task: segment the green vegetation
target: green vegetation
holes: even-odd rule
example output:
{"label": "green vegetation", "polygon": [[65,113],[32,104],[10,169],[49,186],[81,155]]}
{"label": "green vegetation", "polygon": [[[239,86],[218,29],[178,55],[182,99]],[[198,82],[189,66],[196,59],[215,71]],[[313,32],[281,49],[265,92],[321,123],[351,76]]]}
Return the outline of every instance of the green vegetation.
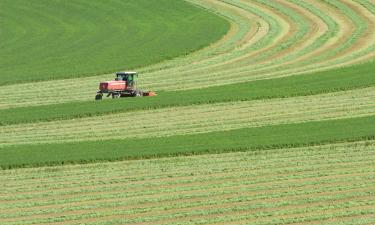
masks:
{"label": "green vegetation", "polygon": [[[26,124],[21,124],[0,127],[0,147],[15,145],[70,142],[99,140],[133,138],[165,137],[175,135],[183,135],[195,133],[205,133],[223,130],[230,130],[242,128],[257,127],[290,123],[299,123],[303,122],[366,116],[375,114],[375,102],[370,100],[375,99],[375,87],[371,87],[349,91],[318,95],[276,99],[196,105],[132,112],[120,113],[77,119]],[[126,131],[123,130],[126,123]]]}
{"label": "green vegetation", "polygon": [[244,151],[256,149],[266,149],[312,145],[347,141],[368,140],[375,138],[375,127],[367,125],[375,123],[375,116],[304,123],[269,126],[254,128],[248,128],[226,131],[157,138],[132,139],[96,141],[56,144],[30,145],[22,145],[11,147],[0,148],[0,167],[5,168],[50,165],[72,163],[83,163],[99,161],[105,161],[159,157],[165,156],[199,154],[210,152],[215,153],[235,151]]}
{"label": "green vegetation", "polygon": [[88,76],[144,66],[189,53],[205,46],[218,39],[228,31],[228,22],[219,17],[185,2],[170,0],[151,1],[146,0],[128,1],[113,0],[109,2],[82,0],[61,1],[57,0],[39,0],[35,2],[24,0],[1,0],[0,5],[1,34],[0,39],[0,85],[16,82],[23,82],[30,81]]}
{"label": "green vegetation", "polygon": [[120,112],[126,112],[138,110],[153,109],[166,107],[225,102],[234,101],[244,101],[260,99],[279,98],[284,98],[296,96],[303,96],[355,89],[375,85],[375,77],[372,72],[375,71],[375,62],[371,62],[360,65],[310,74],[263,80],[199,89],[169,92],[160,92],[157,97],[132,99],[121,99],[114,101],[106,101],[96,102],[92,101],[41,106],[19,108],[0,110],[0,125],[36,122],[37,121],[48,121],[62,119],[68,119],[92,116]]}
{"label": "green vegetation", "polygon": [[[0,76],[0,224],[119,224],[136,223],[159,224],[243,224],[374,224],[375,144],[375,63],[374,59],[375,41],[375,4],[369,0],[339,1],[307,1],[229,0],[215,1],[189,0],[183,1],[111,0],[104,3],[98,0],[46,1],[2,0],[0,7]],[[114,79],[107,73],[125,69],[139,72],[138,88],[157,91],[158,97],[93,101],[99,81]]]}
{"label": "green vegetation", "polygon": [[[331,224],[338,224],[338,221],[349,221],[349,224],[369,223],[374,222],[374,179],[375,141],[369,141],[319,146],[218,154],[106,163],[58,167],[36,168],[7,171],[0,171],[0,183],[4,184],[0,192],[0,201],[8,203],[0,205],[0,222],[15,225],[20,224],[45,223],[49,224],[56,222],[74,224],[86,224],[94,220],[97,224],[158,223],[182,223],[186,224],[223,223],[241,223],[252,219],[257,224],[294,222],[298,221]],[[335,217],[334,223],[327,222],[331,215]]]}

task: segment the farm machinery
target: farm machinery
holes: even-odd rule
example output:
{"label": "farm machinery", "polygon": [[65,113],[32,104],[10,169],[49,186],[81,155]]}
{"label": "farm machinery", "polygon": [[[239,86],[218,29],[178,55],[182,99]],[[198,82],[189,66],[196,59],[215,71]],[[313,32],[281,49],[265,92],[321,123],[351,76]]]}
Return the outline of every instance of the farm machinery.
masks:
{"label": "farm machinery", "polygon": [[112,96],[112,98],[129,97],[155,96],[156,96],[156,92],[150,91],[145,92],[136,88],[136,78],[139,75],[135,72],[118,72],[114,81],[109,81],[101,82],[99,86],[99,89],[95,97],[95,100],[101,100],[105,93],[108,97]]}

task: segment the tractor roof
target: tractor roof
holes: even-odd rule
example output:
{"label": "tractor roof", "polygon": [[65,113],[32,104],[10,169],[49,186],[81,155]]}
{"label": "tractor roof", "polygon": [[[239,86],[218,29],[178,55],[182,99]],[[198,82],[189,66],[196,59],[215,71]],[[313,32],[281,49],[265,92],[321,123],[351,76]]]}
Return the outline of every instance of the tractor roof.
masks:
{"label": "tractor roof", "polygon": [[123,71],[121,72],[117,72],[116,75],[133,75],[137,74],[137,72],[129,71]]}

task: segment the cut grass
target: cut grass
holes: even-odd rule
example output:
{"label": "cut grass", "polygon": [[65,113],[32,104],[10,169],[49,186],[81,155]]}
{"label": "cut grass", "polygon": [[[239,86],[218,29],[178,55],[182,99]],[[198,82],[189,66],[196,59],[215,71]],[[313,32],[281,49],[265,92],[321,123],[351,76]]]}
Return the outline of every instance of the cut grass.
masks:
{"label": "cut grass", "polygon": [[247,128],[235,130],[198,134],[157,138],[153,138],[97,141],[72,143],[35,145],[23,145],[1,148],[0,167],[7,168],[74,163],[84,163],[98,161],[107,161],[159,157],[177,155],[182,155],[223,152],[232,151],[245,151],[255,149],[267,149],[285,147],[291,147],[352,140],[375,139],[375,127],[368,125],[375,123],[375,116],[304,123],[269,126],[257,128]]}
{"label": "cut grass", "polygon": [[70,166],[45,168],[37,168],[7,171],[0,171],[0,182],[4,185],[0,191],[0,200],[6,204],[0,204],[0,209],[3,213],[0,217],[0,222],[7,224],[51,223],[58,221],[62,223],[86,223],[93,219],[98,223],[124,223],[139,222],[158,223],[189,222],[193,224],[214,222],[239,223],[250,219],[255,223],[267,223],[271,214],[274,221],[294,220],[313,221],[323,221],[331,214],[338,218],[360,214],[364,216],[369,215],[374,211],[365,208],[374,206],[374,201],[370,198],[374,193],[374,167],[370,164],[374,157],[373,151],[375,146],[373,141],[308,147],[195,156]]}
{"label": "cut grass", "polygon": [[[168,108],[135,112],[118,113],[100,116],[68,120],[35,123],[4,126],[0,127],[0,147],[12,145],[72,142],[95,140],[161,137],[211,132],[223,130],[228,130],[252,127],[268,126],[272,125],[303,122],[375,115],[375,102],[371,100],[375,99],[375,87],[318,95],[276,99],[208,104]],[[130,131],[124,134],[123,130]],[[112,135],[102,135],[108,133]]]}
{"label": "cut grass", "polygon": [[1,25],[3,31],[0,37],[0,72],[1,76],[0,85],[17,82],[57,79],[108,73],[119,70],[141,67],[182,55],[184,55],[208,45],[223,36],[229,29],[229,23],[222,18],[207,11],[199,9],[183,1],[164,0],[152,2],[146,0],[132,1],[126,1],[112,0],[106,4],[101,1],[73,0],[68,2],[43,0],[31,3],[25,0],[10,1],[5,0],[0,3],[1,12],[0,17],[2,21]]}
{"label": "cut grass", "polygon": [[196,104],[218,103],[222,102],[276,98],[313,95],[317,94],[340,91],[356,89],[375,85],[375,77],[373,73],[375,70],[375,60],[364,64],[343,68],[310,74],[301,75],[288,77],[235,84],[200,89],[170,92],[160,92],[158,96],[150,98],[125,99],[97,102],[91,101],[85,102],[69,103],[41,106],[25,107],[6,109],[0,110],[0,125],[4,125],[35,122],[40,121],[47,121],[95,116],[104,114],[152,109],[176,106],[184,106]]}
{"label": "cut grass", "polygon": [[[339,25],[338,29],[344,32],[325,40],[312,35],[312,40],[306,40],[307,43],[316,43],[316,45],[306,46],[297,53],[293,51],[293,47],[284,53],[289,56],[296,53],[296,56],[281,64],[275,63],[271,65],[263,63],[252,65],[252,57],[269,51],[270,43],[283,45],[279,35],[273,37],[253,55],[251,49],[258,46],[259,42],[269,38],[275,30],[285,35],[285,27],[278,23],[274,24],[270,18],[275,19],[275,12],[269,13],[273,16],[267,15],[268,11],[263,9],[268,8],[260,4],[255,4],[248,3],[246,8],[234,1],[220,2],[194,2],[219,12],[223,12],[225,16],[231,19],[237,29],[229,36],[213,48],[208,48],[195,54],[168,62],[145,68],[141,71],[140,82],[142,88],[156,90],[173,90],[190,89],[252,81],[256,80],[297,74],[356,63],[369,59],[374,50],[373,42],[368,42],[375,37],[369,34],[373,25],[366,20],[367,30],[359,40],[353,42],[351,46],[347,45],[348,49],[357,47],[360,51],[352,51],[344,56],[337,52],[338,56],[333,56],[331,61],[322,60],[312,64],[311,60],[319,59],[320,53],[332,52],[352,35],[352,23],[349,16],[341,15],[340,11],[331,4],[323,3],[315,4],[311,3],[312,6],[321,12],[320,18],[324,18],[324,14]],[[92,93],[96,90],[99,81],[114,78],[110,76],[101,76],[54,81],[39,83],[20,84],[4,86],[0,91],[0,108],[43,105],[68,102],[86,101],[92,99]],[[257,35],[259,31],[267,33],[263,38],[252,43],[251,35]],[[262,24],[259,30],[251,31],[250,27],[254,26],[252,21],[257,21],[256,25]],[[363,8],[357,13],[364,18],[368,15],[368,11]],[[333,25],[327,17],[324,21],[330,29]],[[267,62],[281,62],[276,58],[270,57]],[[224,70],[214,71],[217,65],[224,66]],[[303,8],[309,9],[309,5],[301,4]],[[272,29],[268,28],[264,23],[270,23]],[[23,90],[21,92],[14,92],[15,88]],[[228,64],[224,63],[229,59],[234,59]],[[307,66],[300,67],[302,61]],[[297,55],[303,55],[301,61]],[[317,54],[310,55],[311,50]],[[311,27],[311,29],[318,29],[318,27]],[[243,65],[250,65],[250,67],[242,66]],[[361,25],[362,29],[365,25]],[[328,45],[324,44],[328,41]]]}

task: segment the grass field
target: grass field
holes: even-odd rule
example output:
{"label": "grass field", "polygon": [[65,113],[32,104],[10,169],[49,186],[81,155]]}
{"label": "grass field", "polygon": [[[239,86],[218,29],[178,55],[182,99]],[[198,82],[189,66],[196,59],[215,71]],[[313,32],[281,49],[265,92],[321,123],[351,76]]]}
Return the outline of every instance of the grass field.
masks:
{"label": "grass field", "polygon": [[[17,82],[67,78],[115,72],[119,70],[130,69],[148,65],[178,56],[187,54],[205,46],[223,36],[228,28],[228,23],[223,19],[187,4],[182,1],[163,0],[150,2],[146,0],[129,1],[111,0],[110,5],[100,1],[78,0],[65,1],[53,0],[40,0],[33,2],[22,0],[1,0],[0,7],[4,9],[0,13],[2,24],[2,32],[0,38],[0,70],[1,78],[0,85]],[[203,37],[202,32],[208,32]]]}
{"label": "grass field", "polygon": [[371,141],[319,146],[315,147],[293,148],[248,152],[179,157],[173,158],[55,167],[0,171],[2,187],[0,191],[0,222],[8,224],[58,224],[62,223],[69,224],[147,223],[152,224],[178,223],[183,224],[241,224],[251,221],[255,224],[282,224],[295,223],[318,224],[373,224],[374,220],[375,169],[373,165],[374,159],[375,143]]}
{"label": "grass field", "polygon": [[[0,217],[0,224],[277,224],[375,224],[374,174],[375,170],[375,3],[371,0],[340,0],[310,1],[288,0],[252,0],[122,1],[114,0],[104,4],[99,1],[76,0],[67,2],[38,0],[33,4],[20,0],[16,3],[4,0],[0,4],[0,25],[4,28],[0,32],[0,95]],[[114,79],[111,71],[133,69],[140,73],[138,84],[141,89],[157,91],[157,97],[93,101],[99,81]]]}

